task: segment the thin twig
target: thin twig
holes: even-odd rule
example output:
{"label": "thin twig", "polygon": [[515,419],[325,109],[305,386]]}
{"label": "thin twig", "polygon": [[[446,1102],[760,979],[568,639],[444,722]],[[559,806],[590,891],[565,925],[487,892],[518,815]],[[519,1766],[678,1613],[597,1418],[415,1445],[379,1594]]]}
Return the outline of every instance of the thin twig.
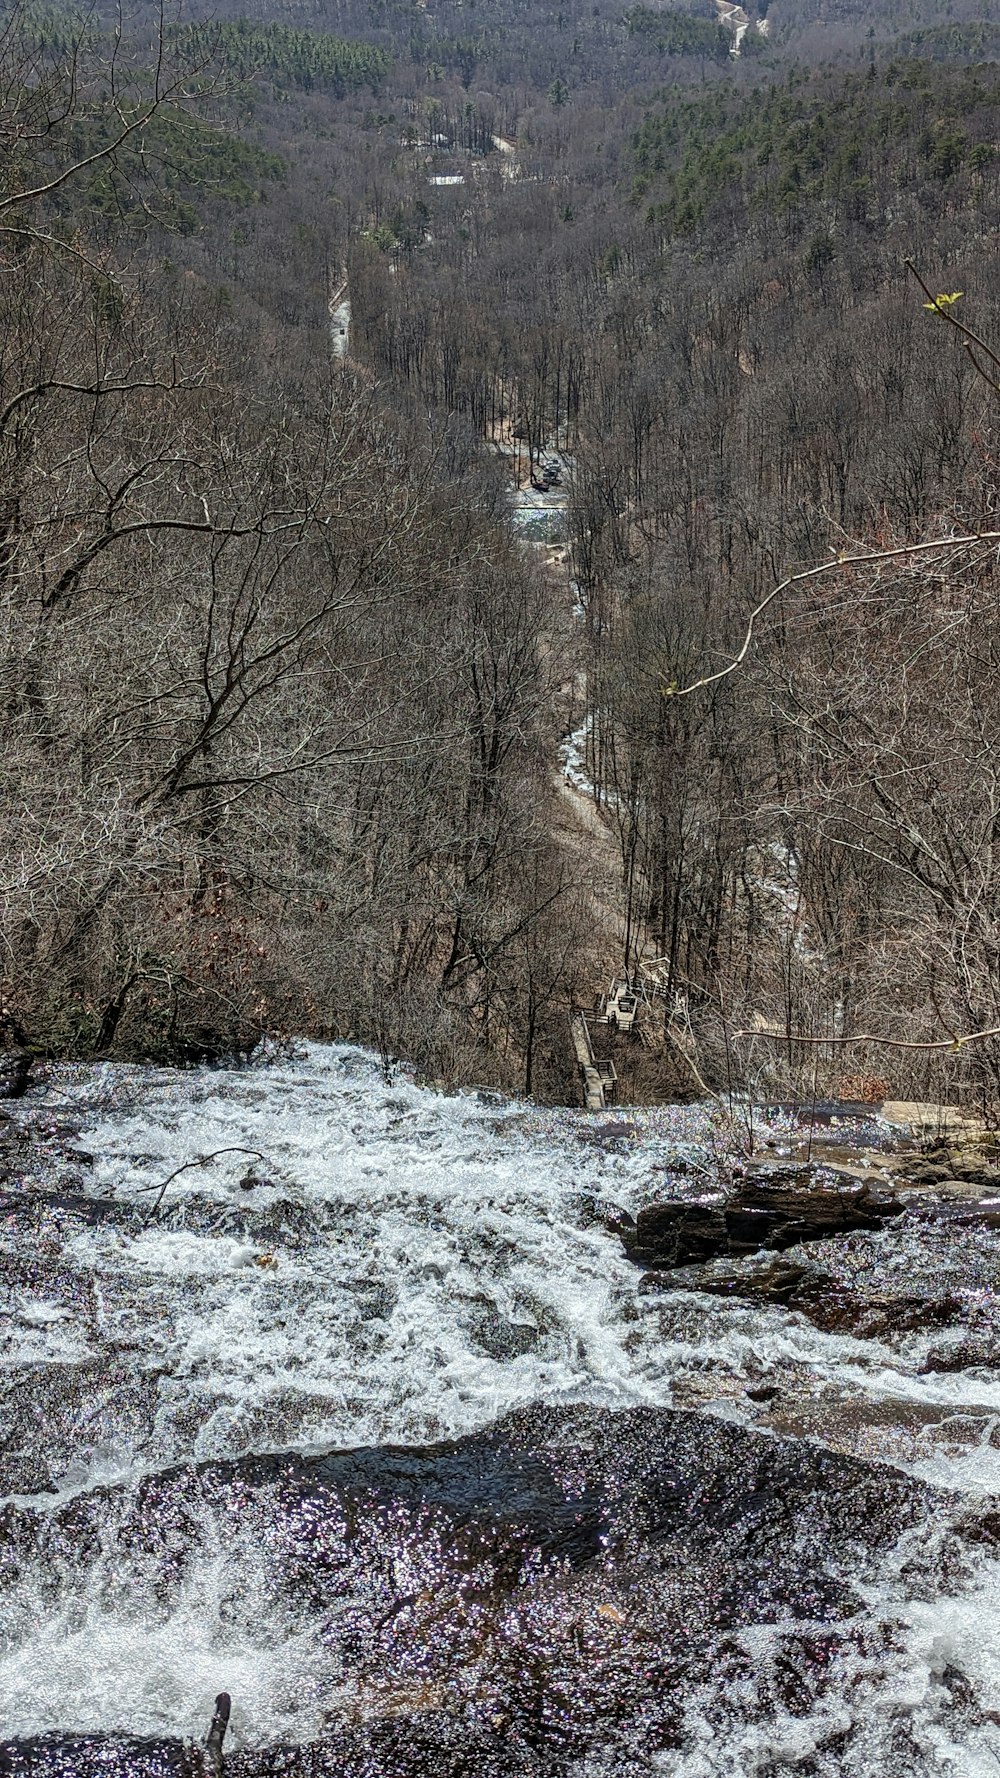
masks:
{"label": "thin twig", "polygon": [[[194,1158],[175,1169],[159,1187],[157,1199],[153,1205],[146,1220],[148,1224],[157,1213],[168,1186],[185,1171],[206,1165],[220,1156],[231,1153],[239,1153],[248,1155],[260,1161],[265,1159],[264,1155],[257,1151],[238,1145],[222,1148]],[[157,1190],[156,1184],[137,1188],[141,1191]]]}
{"label": "thin twig", "polygon": [[[927,297],[933,310],[944,319],[962,335],[967,346],[980,348],[1000,372],[1000,358],[983,339],[959,320],[951,311],[951,304],[942,305],[940,298],[935,297],[912,261],[908,258],[905,263]],[[977,363],[976,367],[994,387],[997,387]]]}

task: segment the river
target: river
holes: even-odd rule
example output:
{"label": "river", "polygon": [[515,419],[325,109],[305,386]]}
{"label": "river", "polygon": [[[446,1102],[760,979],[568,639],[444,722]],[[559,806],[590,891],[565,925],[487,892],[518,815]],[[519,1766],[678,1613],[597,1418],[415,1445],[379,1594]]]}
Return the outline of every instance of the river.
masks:
{"label": "river", "polygon": [[992,1322],[998,1238],[989,1225],[909,1214],[882,1233],[839,1237],[822,1245],[847,1302],[875,1301],[888,1311],[836,1333],[788,1307],[647,1284],[614,1231],[628,1214],[665,1195],[704,1195],[732,1168],[713,1115],[702,1106],[618,1110],[604,1119],[485,1095],[436,1093],[356,1047],[303,1044],[230,1068],[61,1067],[7,1110],[0,1283],[4,1441],[0,1458],[0,1772],[80,1777],[195,1772],[216,1693],[232,1693],[225,1773],[435,1778],[437,1774],[705,1778],[776,1774],[995,1774],[1000,1766],[1000,1341]]}

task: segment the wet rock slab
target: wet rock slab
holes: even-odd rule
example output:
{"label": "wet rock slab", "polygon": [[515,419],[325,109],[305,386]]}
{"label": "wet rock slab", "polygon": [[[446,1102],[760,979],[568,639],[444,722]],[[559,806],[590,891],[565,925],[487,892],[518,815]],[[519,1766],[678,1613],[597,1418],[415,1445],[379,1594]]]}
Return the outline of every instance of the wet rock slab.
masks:
{"label": "wet rock slab", "polygon": [[122,1364],[120,1353],[95,1357],[88,1355],[75,1364],[33,1364],[0,1371],[0,1495],[56,1493],[72,1474],[74,1449],[81,1456],[102,1446],[119,1451],[125,1433],[132,1448],[141,1448],[151,1437],[156,1412],[158,1374],[154,1369],[134,1374]]}
{"label": "wet rock slab", "polygon": [[[551,1768],[527,1747],[515,1748],[502,1735],[480,1733],[440,1713],[427,1712],[420,1717],[386,1721],[343,1732],[316,1744],[255,1751],[226,1752],[223,1767],[224,1778],[546,1778]],[[47,1736],[0,1746],[0,1778],[208,1778],[212,1771],[199,1746],[177,1740],[104,1736],[70,1737]]]}
{"label": "wet rock slab", "polygon": [[717,1296],[778,1306],[802,1312],[814,1325],[827,1332],[848,1333],[863,1338],[875,1338],[956,1324],[969,1313],[968,1303],[961,1295],[948,1291],[879,1288],[877,1284],[844,1277],[808,1256],[755,1255],[755,1263],[724,1261],[668,1273],[649,1272],[642,1282],[643,1292],[682,1287]]}
{"label": "wet rock slab", "polygon": [[[120,1619],[122,1632],[169,1617],[204,1562],[224,1563],[225,1634],[236,1641],[255,1636],[263,1612],[309,1626],[323,1649],[328,1678],[307,1748],[227,1751],[226,1772],[249,1778],[298,1771],[352,1778],[427,1778],[428,1773],[556,1775],[596,1746],[614,1774],[639,1771],[656,1750],[679,1745],[684,1688],[709,1681],[723,1658],[747,1680],[756,1663],[738,1641],[740,1631],[770,1624],[803,1641],[796,1661],[807,1676],[813,1642],[863,1635],[861,1586],[898,1537],[941,1509],[941,1496],[891,1470],[681,1411],[524,1410],[476,1437],[418,1449],[373,1449],[197,1466],[151,1477],[132,1489],[102,1489],[45,1514],[10,1505],[0,1516],[0,1633],[8,1642],[36,1619],[39,1600],[54,1617],[75,1599]],[[182,1743],[136,1744],[136,1704],[116,1737],[10,1741],[0,1752],[0,1773],[81,1778],[187,1772]]]}
{"label": "wet rock slab", "polygon": [[992,1229],[966,1215],[937,1215],[934,1205],[876,1230],[858,1230],[783,1250],[709,1260],[701,1265],[648,1271],[639,1286],[644,1295],[680,1289],[799,1312],[824,1332],[885,1341],[896,1346],[925,1335],[926,1350],[921,1358],[918,1347],[913,1360],[919,1371],[948,1371],[997,1366],[1000,1361],[1000,1243]]}

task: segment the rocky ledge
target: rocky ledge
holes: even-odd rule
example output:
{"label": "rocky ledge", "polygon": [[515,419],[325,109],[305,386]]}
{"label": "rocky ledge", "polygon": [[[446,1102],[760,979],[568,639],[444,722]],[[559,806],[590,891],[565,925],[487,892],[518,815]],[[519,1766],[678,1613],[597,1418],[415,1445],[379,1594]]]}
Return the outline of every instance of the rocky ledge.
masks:
{"label": "rocky ledge", "polygon": [[877,1230],[904,1211],[902,1203],[881,1183],[825,1165],[794,1164],[783,1167],[749,1168],[737,1190],[727,1201],[707,1204],[681,1200],[659,1202],[641,1210],[634,1226],[621,1234],[627,1255],[636,1263],[656,1269],[671,1269],[721,1258],[736,1258],[768,1249],[781,1250],[801,1243],[860,1230]]}
{"label": "rocky ledge", "polygon": [[[910,1360],[922,1373],[996,1367],[1000,1360],[1000,1204],[984,1157],[938,1153],[880,1157],[880,1169],[861,1161],[857,1167],[770,1161],[749,1164],[724,1201],[670,1200],[647,1206],[630,1228],[614,1225],[629,1256],[647,1269],[639,1287],[642,1294],[681,1290],[779,1307],[801,1314],[823,1331],[899,1343],[918,1333],[924,1341],[910,1350]],[[935,1170],[933,1178],[914,1177],[924,1165]]]}

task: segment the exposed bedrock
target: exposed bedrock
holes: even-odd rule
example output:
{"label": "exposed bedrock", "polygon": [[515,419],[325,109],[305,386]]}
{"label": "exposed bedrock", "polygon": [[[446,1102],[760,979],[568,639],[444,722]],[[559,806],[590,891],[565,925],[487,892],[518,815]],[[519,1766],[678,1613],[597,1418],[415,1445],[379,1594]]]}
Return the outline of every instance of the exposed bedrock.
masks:
{"label": "exposed bedrock", "polygon": [[[258,1637],[264,1605],[321,1651],[301,1745],[256,1749],[241,1744],[238,1687],[225,1754],[226,1778],[260,1778],[300,1772],[340,1778],[555,1777],[596,1746],[615,1775],[647,1770],[651,1755],[684,1741],[683,1695],[725,1671],[736,1695],[751,1677],[755,1710],[779,1709],[791,1674],[805,1698],[829,1682],[831,1649],[868,1645],[863,1589],[902,1534],[940,1516],[944,1497],[888,1468],[685,1412],[532,1408],[472,1437],[420,1449],[369,1449],[308,1458],[279,1456],[174,1470],[128,1488],[99,1490],[45,1513],[10,1505],[0,1517],[0,1612],[8,1638],[32,1630],[28,1601],[57,1618],[71,1599],[121,1619],[121,1637],[170,1617],[209,1564],[220,1599],[219,1681],[226,1684],[226,1655]],[[143,1742],[142,1700],[127,1699],[117,1733],[93,1738],[67,1731],[0,1747],[0,1771],[11,1778],[145,1778],[201,1772],[202,1752],[177,1740]],[[749,1652],[740,1632],[768,1625],[776,1651],[773,1663]]]}
{"label": "exposed bedrock", "polygon": [[[912,1361],[921,1372],[944,1372],[996,1366],[1000,1359],[1000,1251],[995,1240],[998,1208],[995,1198],[909,1196],[904,1207],[866,1179],[829,1187],[829,1167],[823,1167],[814,1186],[785,1188],[782,1175],[753,1180],[725,1204],[666,1203],[641,1211],[635,1231],[622,1236],[628,1254],[649,1268],[640,1285],[641,1293],[684,1290],[798,1311],[824,1332],[905,1343],[911,1335],[925,1335],[924,1350],[912,1348]],[[747,1234],[760,1235],[759,1244],[743,1244]]]}
{"label": "exposed bedrock", "polygon": [[625,1231],[622,1237],[627,1255],[638,1263],[650,1267],[673,1268],[725,1257],[736,1257],[768,1249],[780,1250],[800,1243],[858,1230],[875,1230],[902,1214],[903,1206],[894,1196],[864,1180],[836,1173],[829,1167],[793,1166],[748,1171],[737,1192],[723,1203],[703,1204],[681,1200],[658,1202],[639,1211],[634,1231]]}

